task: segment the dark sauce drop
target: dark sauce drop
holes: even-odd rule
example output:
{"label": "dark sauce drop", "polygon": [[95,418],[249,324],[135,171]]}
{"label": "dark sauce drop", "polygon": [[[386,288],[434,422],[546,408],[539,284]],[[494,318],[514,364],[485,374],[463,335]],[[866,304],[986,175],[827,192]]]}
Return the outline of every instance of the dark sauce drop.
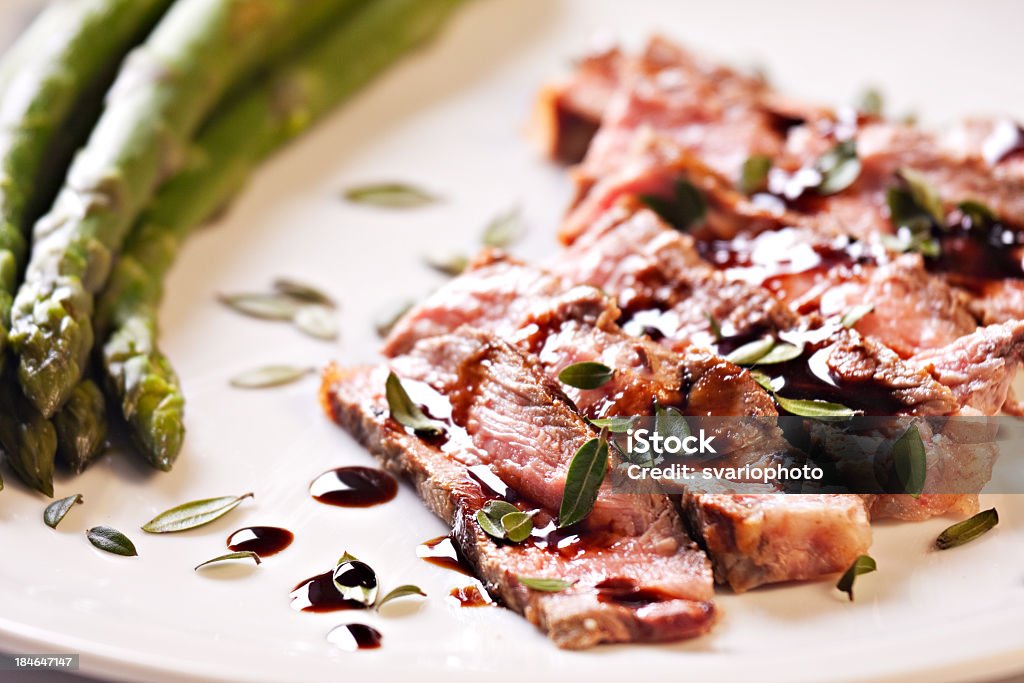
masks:
{"label": "dark sauce drop", "polygon": [[302,612],[322,613],[345,610],[366,609],[367,605],[356,600],[345,599],[334,584],[334,568],[328,571],[306,579],[298,584],[290,594],[292,608]]}
{"label": "dark sauce drop", "polygon": [[248,551],[254,552],[261,557],[264,557],[278,553],[285,549],[292,543],[294,536],[289,530],[277,527],[255,526],[240,529],[231,534],[227,540],[227,548],[235,552]]}
{"label": "dark sauce drop", "polygon": [[388,502],[396,496],[398,487],[395,478],[381,470],[365,467],[353,466],[333,469],[318,476],[310,485],[310,493],[318,502],[343,507],[368,507]]}
{"label": "dark sauce drop", "polygon": [[598,598],[600,602],[619,604],[628,607],[636,608],[672,599],[672,596],[658,589],[638,587],[633,580],[625,578],[609,578],[597,584]]}
{"label": "dark sauce drop", "polygon": [[339,625],[328,633],[327,640],[341,649],[348,651],[355,651],[365,649],[376,649],[381,646],[382,636],[380,632],[368,625],[357,623]]}
{"label": "dark sauce drop", "polygon": [[478,586],[469,586],[452,588],[449,594],[461,607],[480,607],[489,606],[493,604],[490,598]]}
{"label": "dark sauce drop", "polygon": [[440,536],[420,544],[417,548],[417,556],[425,561],[440,567],[459,572],[466,575],[473,575],[468,565],[460,556],[450,536]]}

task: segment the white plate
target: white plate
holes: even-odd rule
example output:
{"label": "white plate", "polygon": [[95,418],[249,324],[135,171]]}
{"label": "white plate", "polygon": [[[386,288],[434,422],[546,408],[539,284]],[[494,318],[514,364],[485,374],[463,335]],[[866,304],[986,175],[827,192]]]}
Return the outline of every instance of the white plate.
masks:
{"label": "white plate", "polygon": [[[86,504],[74,509],[56,532],[42,526],[43,500],[12,481],[0,497],[0,650],[11,652],[78,652],[87,673],[134,681],[350,681],[363,672],[377,680],[522,680],[531,671],[598,682],[669,674],[687,680],[743,681],[968,680],[1024,669],[1024,500],[1008,495],[983,501],[999,506],[1000,528],[968,547],[942,554],[927,552],[929,543],[948,520],[879,527],[873,551],[881,571],[860,580],[852,605],[827,581],[719,597],[723,617],[708,637],[675,646],[607,647],[584,653],[560,652],[520,617],[499,609],[459,609],[441,597],[465,578],[417,560],[415,545],[444,531],[407,487],[389,505],[363,510],[326,507],[309,498],[306,485],[317,473],[342,464],[373,464],[370,456],[320,414],[313,380],[280,390],[241,392],[226,387],[232,373],[270,362],[371,361],[377,351],[371,322],[386,303],[424,294],[442,280],[421,265],[420,254],[431,247],[472,247],[489,217],[520,204],[532,230],[520,253],[538,258],[555,250],[553,230],[570,191],[564,172],[539,159],[522,136],[534,90],[602,29],[635,39],[658,30],[738,64],[759,62],[793,93],[841,103],[869,82],[883,86],[897,112],[917,107],[935,121],[979,111],[1024,112],[1024,87],[1014,71],[1024,58],[1024,5],[1011,3],[860,2],[716,3],[489,0],[467,8],[438,45],[390,73],[330,121],[267,165],[224,220],[193,238],[170,279],[162,317],[164,344],[184,379],[188,397],[189,441],[178,466],[170,475],[155,474],[123,454],[107,456],[82,477],[58,481],[57,495],[83,492]],[[300,579],[327,568],[346,549],[371,562],[387,584],[418,583],[431,595],[421,606],[378,614],[305,615],[290,610],[287,592]],[[342,300],[343,339],[336,345],[317,343],[284,326],[242,319],[214,303],[215,293],[263,288],[278,274],[323,284]],[[246,524],[280,525],[296,531],[295,545],[256,568],[193,573],[192,565],[222,552],[227,533]],[[257,497],[214,525],[172,537],[147,536],[137,528],[155,513],[184,500],[251,491]],[[351,183],[384,179],[409,180],[444,195],[445,203],[415,212],[384,212],[344,204],[338,192]],[[385,633],[380,651],[344,653],[325,642],[330,627],[351,620],[367,621]],[[133,536],[141,557],[129,559],[102,554],[87,543],[82,530],[99,523],[118,527]]]}

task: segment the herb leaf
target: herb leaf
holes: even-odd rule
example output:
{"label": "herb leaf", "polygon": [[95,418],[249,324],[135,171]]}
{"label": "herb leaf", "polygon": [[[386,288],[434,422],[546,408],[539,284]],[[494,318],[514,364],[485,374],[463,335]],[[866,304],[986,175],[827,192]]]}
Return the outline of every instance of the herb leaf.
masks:
{"label": "herb leaf", "polygon": [[926,477],[927,460],[924,444],[917,425],[913,423],[895,442],[892,449],[892,456],[896,472],[905,492],[915,498],[919,498],[924,489]]}
{"label": "herb leaf", "polygon": [[[476,515],[477,521],[486,534],[494,538],[501,540],[506,538],[507,529],[503,522],[505,517],[516,514],[522,514],[517,507],[503,500],[490,500]],[[530,526],[522,540],[532,531],[532,521]]]}
{"label": "herb leaf", "polygon": [[796,345],[786,342],[778,342],[767,353],[759,358],[756,362],[759,365],[763,365],[783,363],[797,358],[802,355],[804,348],[802,344]]}
{"label": "herb leaf", "polygon": [[576,583],[554,578],[517,576],[516,578],[520,584],[535,591],[554,593],[561,592],[573,586]]}
{"label": "herb leaf", "polygon": [[86,532],[87,538],[94,547],[107,552],[124,556],[138,556],[137,551],[132,541],[123,534],[115,529],[105,526],[98,526],[90,529]]}
{"label": "herb leaf", "polygon": [[261,559],[257,553],[253,551],[238,551],[222,555],[203,562],[193,568],[196,571],[203,567],[217,563],[235,560],[248,559],[252,559],[256,565],[261,564]]}
{"label": "herb leaf", "polygon": [[944,207],[938,192],[923,174],[911,168],[904,167],[897,170],[897,175],[905,184],[915,205],[924,211],[935,221],[940,224],[944,221]]}
{"label": "herb leaf", "polygon": [[501,525],[507,538],[514,543],[518,543],[523,541],[530,536],[534,527],[531,513],[525,513],[517,510],[501,516]]}
{"label": "herb leaf", "polygon": [[382,597],[378,598],[375,607],[378,611],[386,604],[391,601],[400,598],[412,595],[418,595],[425,598],[427,595],[422,589],[415,585],[407,584],[395,588]]}
{"label": "herb leaf", "polygon": [[608,466],[608,444],[604,436],[590,439],[579,448],[570,462],[559,512],[558,527],[563,528],[579,522],[590,513],[595,503]]}
{"label": "herb leaf", "polygon": [[521,240],[525,234],[525,228],[519,207],[515,207],[497,216],[489,222],[485,228],[481,237],[481,242],[485,246],[497,249],[506,249]]}
{"label": "herb leaf", "polygon": [[851,329],[863,318],[874,311],[874,304],[859,304],[854,306],[845,312],[841,319],[841,323],[846,329]]}
{"label": "herb leaf", "polygon": [[565,384],[577,388],[586,390],[599,388],[610,380],[615,371],[602,363],[591,361],[583,361],[566,366],[558,375],[559,380]]}
{"label": "herb leaf", "polygon": [[303,305],[296,313],[293,320],[296,327],[305,334],[314,338],[326,341],[333,341],[337,339],[339,333],[337,320],[333,308],[320,304]]}
{"label": "herb leaf", "polygon": [[775,340],[771,337],[765,337],[742,345],[725,356],[725,360],[740,365],[753,365],[759,362],[775,345]]}
{"label": "herb leaf", "polygon": [[853,587],[857,576],[873,572],[877,569],[876,561],[871,557],[867,555],[859,555],[841,577],[836,585],[837,589],[847,594],[850,601],[854,601]]}
{"label": "herb leaf", "polygon": [[303,303],[310,304],[317,304],[331,308],[337,308],[337,303],[331,297],[320,290],[310,285],[288,278],[276,278],[273,283],[273,287],[278,293]]}
{"label": "herb leaf", "polygon": [[999,520],[998,514],[995,508],[991,508],[978,513],[970,518],[949,527],[940,534],[936,540],[935,545],[938,549],[943,550],[963,545],[979,537],[997,525]]}
{"label": "herb leaf", "polygon": [[451,276],[456,276],[464,272],[468,266],[469,262],[468,256],[461,252],[431,252],[424,255],[424,260],[427,265],[433,269],[443,274]]}
{"label": "herb leaf", "polygon": [[400,319],[413,308],[415,302],[411,300],[406,300],[392,305],[391,307],[377,316],[374,325],[375,330],[378,336],[382,338],[387,337]]}
{"label": "herb leaf", "polygon": [[748,157],[742,166],[738,189],[747,196],[766,189],[767,178],[772,165],[772,160],[769,156],[759,154]]}
{"label": "herb leaf", "polygon": [[234,509],[245,499],[254,497],[252,493],[247,493],[240,496],[229,496],[192,501],[175,507],[159,514],[141,528],[148,533],[175,533],[199,527],[214,521]]}
{"label": "herb leaf", "polygon": [[434,203],[438,201],[436,197],[425,191],[408,184],[396,182],[387,182],[361,185],[350,188],[344,192],[345,199],[353,203],[385,208],[397,208],[401,209],[416,208]]}
{"label": "herb leaf", "polygon": [[749,372],[752,378],[766,391],[774,395],[775,390],[772,383],[772,379],[765,373],[755,370],[750,370]]}
{"label": "herb leaf", "polygon": [[666,199],[656,195],[642,194],[638,196],[639,200],[645,204],[671,226],[682,232],[686,232],[692,228],[697,227],[704,222],[707,212],[707,205],[704,196],[692,183],[685,179],[678,179],[675,183],[673,190],[673,199]]}
{"label": "herb leaf", "polygon": [[821,418],[845,418],[857,415],[859,411],[854,410],[840,404],[821,400],[788,399],[776,394],[774,396],[780,407],[791,414],[804,417]]}
{"label": "herb leaf", "polygon": [[590,420],[590,424],[602,429],[606,429],[612,433],[625,433],[633,424],[634,419],[631,417],[621,417],[617,416],[615,417],[603,418]]}
{"label": "herb leaf", "polygon": [[252,389],[278,387],[295,382],[314,372],[314,368],[306,367],[298,367],[287,365],[271,365],[243,372],[232,377],[229,381],[232,387],[244,389]]}
{"label": "herb leaf", "polygon": [[880,91],[875,88],[866,88],[857,99],[856,107],[861,113],[872,116],[881,116],[884,109],[884,100]]}
{"label": "herb leaf", "polygon": [[714,315],[709,312],[705,311],[704,315],[708,321],[711,331],[715,341],[720,341],[723,337],[722,330],[719,322]]}
{"label": "herb leaf", "polygon": [[425,415],[419,407],[411,399],[394,372],[390,372],[386,381],[386,395],[391,417],[404,426],[413,429],[418,435],[436,435],[441,433],[439,426]]}
{"label": "herb leaf", "polygon": [[822,179],[816,190],[821,195],[832,195],[844,190],[854,183],[861,173],[861,163],[857,153],[855,140],[851,139],[840,142],[820,157],[814,166],[821,175]]}
{"label": "herb leaf", "polygon": [[76,503],[82,503],[83,499],[82,494],[74,494],[74,495],[55,501],[46,507],[43,515],[44,523],[51,528],[55,529],[60,522]]}
{"label": "herb leaf", "polygon": [[269,294],[245,293],[232,295],[222,295],[217,298],[221,303],[235,311],[246,316],[264,320],[279,321],[292,321],[302,304],[289,295],[281,294]]}

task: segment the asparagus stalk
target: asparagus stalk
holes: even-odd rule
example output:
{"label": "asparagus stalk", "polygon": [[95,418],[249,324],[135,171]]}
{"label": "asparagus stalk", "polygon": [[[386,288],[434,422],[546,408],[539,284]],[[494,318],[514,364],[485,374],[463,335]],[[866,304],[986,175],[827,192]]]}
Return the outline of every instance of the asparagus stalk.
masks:
{"label": "asparagus stalk", "polygon": [[432,35],[460,0],[376,0],[327,35],[306,52],[298,54],[240,100],[220,113],[204,130],[194,146],[191,166],[165,186],[131,235],[99,303],[95,323],[101,339],[107,339],[101,354],[109,385],[140,448],[153,466],[166,470],[172,466],[184,439],[183,398],[178,378],[157,344],[157,310],[162,294],[163,279],[188,234],[218,211],[242,185],[254,167],[273,151],[310,127],[331,109],[402,55]]}
{"label": "asparagus stalk", "polygon": [[[39,205],[49,198],[49,179],[63,176],[72,145],[77,146],[87,131],[79,125],[91,123],[98,111],[98,94],[125,53],[146,33],[170,4],[172,0],[70,0],[48,6],[0,61],[0,179],[0,371],[4,367],[12,301],[27,254],[27,234]],[[7,452],[7,460],[29,485],[52,496],[52,476],[56,447],[54,428],[25,402],[13,374],[0,373],[0,450]]]}
{"label": "asparagus stalk", "polygon": [[59,458],[74,472],[81,473],[103,448],[107,433],[105,399],[99,387],[91,380],[84,380],[77,385],[70,398],[53,419],[53,425],[56,431]]}
{"label": "asparagus stalk", "polygon": [[74,0],[52,5],[41,14],[10,50],[0,65],[0,89],[3,105],[0,109],[0,128],[4,133],[0,138],[0,369],[6,360],[5,348],[12,301],[27,252],[26,234],[31,218],[29,214],[46,154],[85,92],[102,79],[170,4],[171,0]]}
{"label": "asparagus stalk", "polygon": [[189,138],[212,107],[233,84],[267,62],[276,37],[316,5],[325,1],[339,6],[347,0],[177,0],[146,42],[131,54],[107,97],[106,109],[83,150],[79,154],[50,213],[36,223],[34,247],[23,285],[15,297],[9,339],[19,357],[18,378],[25,394],[45,417],[50,417],[63,405],[81,378],[93,343],[92,316],[94,295],[105,285],[115,253],[119,251],[130,227],[159,186],[179,168]]}
{"label": "asparagus stalk", "polygon": [[[0,440],[7,462],[27,485],[51,497],[53,493],[54,454],[56,450],[56,434],[53,426],[27,403],[20,394],[16,380],[11,372],[5,372],[0,379]],[[48,457],[38,457],[44,453]]]}

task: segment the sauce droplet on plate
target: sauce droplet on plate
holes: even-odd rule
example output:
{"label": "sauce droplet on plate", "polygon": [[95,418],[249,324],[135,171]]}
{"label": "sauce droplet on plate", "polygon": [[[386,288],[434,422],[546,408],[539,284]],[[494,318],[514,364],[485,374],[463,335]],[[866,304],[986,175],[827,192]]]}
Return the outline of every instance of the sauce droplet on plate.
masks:
{"label": "sauce droplet on plate", "polygon": [[368,625],[357,623],[338,625],[327,634],[327,640],[341,649],[348,651],[354,651],[364,649],[375,649],[381,647],[382,636],[380,632]]}
{"label": "sauce droplet on plate", "polygon": [[397,495],[397,481],[390,474],[378,469],[356,466],[338,468],[325,472],[314,479],[310,486],[310,493],[318,502],[343,507],[368,507],[388,502]]}
{"label": "sauce droplet on plate", "polygon": [[282,551],[290,545],[294,539],[294,535],[286,529],[278,527],[262,526],[254,526],[240,529],[232,533],[226,540],[227,548],[236,552],[251,551],[262,557],[273,555]]}
{"label": "sauce droplet on plate", "polygon": [[467,563],[462,560],[450,536],[441,536],[421,543],[416,549],[417,557],[437,566],[459,572],[468,575],[473,575]]}
{"label": "sauce droplet on plate", "polygon": [[357,600],[345,598],[335,585],[334,580],[335,568],[328,571],[306,579],[298,584],[290,594],[292,608],[299,611],[317,613],[321,613],[345,610],[367,609],[367,605]]}
{"label": "sauce droplet on plate", "polygon": [[490,597],[476,585],[452,588],[449,594],[460,607],[479,607],[490,606],[494,604]]}

